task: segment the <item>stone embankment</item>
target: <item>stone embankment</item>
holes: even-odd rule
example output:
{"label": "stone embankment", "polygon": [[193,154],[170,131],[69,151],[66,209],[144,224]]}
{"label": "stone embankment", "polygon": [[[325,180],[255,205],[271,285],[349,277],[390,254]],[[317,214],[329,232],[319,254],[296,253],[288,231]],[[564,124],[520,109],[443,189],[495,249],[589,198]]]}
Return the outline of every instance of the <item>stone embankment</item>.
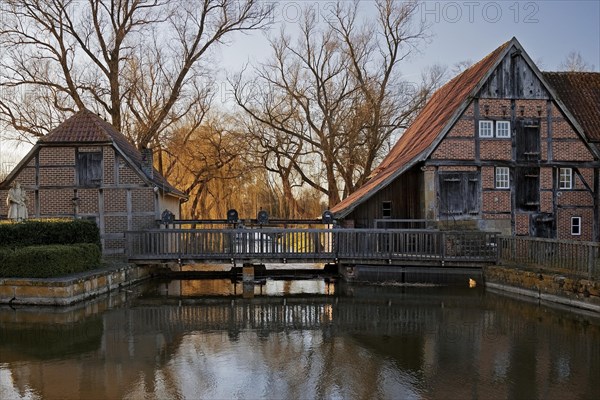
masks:
{"label": "stone embankment", "polygon": [[593,311],[600,312],[600,282],[567,275],[546,272],[542,270],[537,271],[515,267],[489,266],[484,268],[485,286],[491,288],[536,298],[542,301],[552,302]]}
{"label": "stone embankment", "polygon": [[42,305],[63,306],[68,305],[94,297],[149,278],[154,275],[156,269],[148,266],[120,265],[100,270],[96,270],[67,276],[68,277],[43,279],[37,278],[0,278],[0,304],[18,305],[22,304],[31,305]]}

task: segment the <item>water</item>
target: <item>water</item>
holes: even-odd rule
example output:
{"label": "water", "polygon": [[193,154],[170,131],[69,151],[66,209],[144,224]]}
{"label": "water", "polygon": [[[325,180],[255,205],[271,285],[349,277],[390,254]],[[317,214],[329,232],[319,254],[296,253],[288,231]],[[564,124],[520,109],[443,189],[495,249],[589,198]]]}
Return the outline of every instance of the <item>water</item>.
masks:
{"label": "water", "polygon": [[270,281],[248,287],[225,280],[155,282],[68,309],[20,307],[15,309],[0,307],[0,399],[226,399],[241,398],[310,399],[314,398],[345,399],[515,398],[532,399],[600,398],[600,321],[595,317],[551,308],[484,291],[480,288],[376,286],[351,286],[319,280],[297,281]]}

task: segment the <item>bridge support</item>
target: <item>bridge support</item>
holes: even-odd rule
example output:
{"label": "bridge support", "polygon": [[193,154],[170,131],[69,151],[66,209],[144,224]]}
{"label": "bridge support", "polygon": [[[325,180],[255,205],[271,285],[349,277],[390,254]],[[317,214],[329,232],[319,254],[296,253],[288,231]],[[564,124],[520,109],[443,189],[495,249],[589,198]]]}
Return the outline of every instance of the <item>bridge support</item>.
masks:
{"label": "bridge support", "polygon": [[254,281],[255,273],[254,269],[256,265],[249,263],[245,263],[243,264],[242,273],[242,280],[244,284],[249,283],[253,283]]}

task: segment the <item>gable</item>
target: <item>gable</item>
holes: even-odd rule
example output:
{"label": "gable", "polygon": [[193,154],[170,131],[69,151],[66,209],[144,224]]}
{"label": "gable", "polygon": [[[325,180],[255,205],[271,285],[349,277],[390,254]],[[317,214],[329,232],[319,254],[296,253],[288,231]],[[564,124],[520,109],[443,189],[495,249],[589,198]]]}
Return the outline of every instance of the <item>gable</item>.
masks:
{"label": "gable", "polygon": [[525,99],[549,99],[549,94],[544,85],[523,55],[524,53],[516,48],[512,48],[501,60],[490,76],[484,84],[479,92],[478,97],[482,98]]}
{"label": "gable", "polygon": [[402,173],[418,162],[427,158],[433,149],[437,146],[448,130],[461,115],[480,88],[481,82],[488,77],[490,71],[497,65],[498,61],[517,40],[515,39],[503,44],[478,62],[448,82],[435,92],[407,130],[403,134],[388,155],[376,169],[368,182],[337,205],[332,208],[332,212],[339,218],[345,217],[357,206],[371,197],[374,192],[389,184]]}

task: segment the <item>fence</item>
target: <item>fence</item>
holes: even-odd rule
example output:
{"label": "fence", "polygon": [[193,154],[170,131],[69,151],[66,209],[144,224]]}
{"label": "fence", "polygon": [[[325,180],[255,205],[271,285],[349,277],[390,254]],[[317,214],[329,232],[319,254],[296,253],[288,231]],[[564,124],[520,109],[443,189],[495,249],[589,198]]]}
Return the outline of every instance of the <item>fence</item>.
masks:
{"label": "fence", "polygon": [[184,259],[207,260],[239,260],[244,259],[312,261],[316,260],[324,262],[341,260],[390,262],[399,260],[422,261],[452,261],[468,263],[497,261],[497,233],[472,231],[450,232],[415,230],[352,229],[300,229],[264,228],[262,229],[165,229],[131,232],[127,232],[128,255],[131,260],[161,260]]}
{"label": "fence", "polygon": [[600,244],[592,242],[569,241],[523,237],[512,237],[500,236],[499,241],[499,263],[507,265],[516,265],[527,267],[539,268],[551,272],[570,274],[589,279],[600,279]]}

